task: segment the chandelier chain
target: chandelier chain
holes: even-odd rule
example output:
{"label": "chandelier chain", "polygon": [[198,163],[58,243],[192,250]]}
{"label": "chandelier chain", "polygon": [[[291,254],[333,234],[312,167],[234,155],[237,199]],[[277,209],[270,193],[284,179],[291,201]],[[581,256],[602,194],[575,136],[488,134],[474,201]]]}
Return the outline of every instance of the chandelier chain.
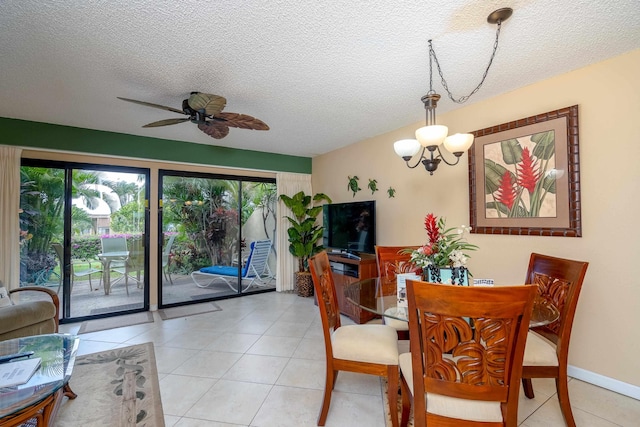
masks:
{"label": "chandelier chain", "polygon": [[449,98],[454,102],[460,104],[465,102],[481,88],[487,76],[497,51],[500,31],[502,21],[498,19],[497,26],[496,36],[491,57],[480,82],[468,95],[456,99],[451,92],[445,79],[440,65],[432,45],[432,41],[429,39],[430,81],[430,92],[433,92],[432,85],[432,59],[435,60],[436,66],[441,79],[442,84],[447,93]]}

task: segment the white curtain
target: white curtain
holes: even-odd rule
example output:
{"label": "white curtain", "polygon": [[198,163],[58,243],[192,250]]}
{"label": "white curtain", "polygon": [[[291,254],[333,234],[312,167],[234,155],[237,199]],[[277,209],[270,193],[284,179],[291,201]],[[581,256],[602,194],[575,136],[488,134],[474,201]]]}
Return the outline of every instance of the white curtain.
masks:
{"label": "white curtain", "polygon": [[[281,200],[278,200],[277,209],[277,247],[278,259],[276,285],[276,291],[294,291],[294,273],[297,269],[298,262],[296,258],[290,254],[289,249],[288,235],[287,230],[291,225],[285,216],[292,216],[291,212],[284,204]],[[277,195],[285,194],[291,196],[301,191],[308,195],[312,195],[311,175],[305,174],[283,173],[277,173],[276,177]]]}
{"label": "white curtain", "polygon": [[9,289],[19,288],[20,262],[19,231],[20,177],[20,160],[22,149],[13,147],[0,145],[0,281]]}

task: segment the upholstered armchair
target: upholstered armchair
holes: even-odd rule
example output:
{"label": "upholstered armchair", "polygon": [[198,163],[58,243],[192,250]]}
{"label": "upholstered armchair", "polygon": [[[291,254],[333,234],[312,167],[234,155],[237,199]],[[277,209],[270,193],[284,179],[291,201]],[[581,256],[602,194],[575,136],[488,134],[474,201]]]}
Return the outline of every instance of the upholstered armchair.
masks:
{"label": "upholstered armchair", "polygon": [[[21,337],[35,335],[55,333],[58,331],[59,307],[59,299],[56,293],[50,289],[41,287],[22,287],[8,291],[9,295],[16,304],[0,307],[0,341]],[[45,297],[41,298],[24,298],[31,292],[33,296],[35,292]]]}

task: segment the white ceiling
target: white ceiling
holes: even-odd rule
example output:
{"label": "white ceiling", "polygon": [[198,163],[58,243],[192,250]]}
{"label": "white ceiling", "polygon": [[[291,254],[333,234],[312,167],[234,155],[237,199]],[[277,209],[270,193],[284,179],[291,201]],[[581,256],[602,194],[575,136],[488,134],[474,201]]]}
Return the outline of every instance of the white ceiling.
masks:
{"label": "white ceiling", "polygon": [[[497,56],[485,84],[469,103],[476,102],[640,47],[640,3],[636,0],[366,0],[263,0],[204,1],[200,0],[66,0],[1,0],[0,5],[0,116],[152,137],[311,157],[424,119],[424,109],[420,99],[428,89],[428,39],[433,39],[434,47],[454,96],[466,95],[478,83],[491,54],[497,26],[486,23],[489,12],[502,7],[513,7],[514,15],[503,24]],[[195,90],[227,97],[225,112],[247,113],[264,121],[272,128],[266,132],[231,128],[230,135],[220,141],[210,138],[190,123],[143,129],[142,124],[182,115],[120,101],[116,95],[181,109],[181,101]],[[433,88],[444,96],[438,107],[439,114],[459,107],[447,98],[436,75]]]}

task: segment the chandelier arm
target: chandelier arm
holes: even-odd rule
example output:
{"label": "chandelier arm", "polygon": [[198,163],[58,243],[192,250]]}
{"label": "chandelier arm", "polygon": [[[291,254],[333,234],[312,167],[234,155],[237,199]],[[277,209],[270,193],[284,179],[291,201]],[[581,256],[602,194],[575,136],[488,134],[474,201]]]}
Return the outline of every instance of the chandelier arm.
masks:
{"label": "chandelier arm", "polygon": [[458,164],[460,160],[460,156],[456,156],[455,162],[451,163],[447,161],[445,157],[443,155],[442,151],[441,151],[439,146],[437,147],[438,155],[436,158],[440,158],[444,163],[450,166],[453,166]]}
{"label": "chandelier arm", "polygon": [[413,169],[415,168],[422,163],[422,161],[426,159],[425,154],[424,156],[426,148],[424,147],[423,147],[419,157],[415,165],[412,166],[409,164],[410,160],[414,157],[403,157],[408,168]]}
{"label": "chandelier arm", "polygon": [[431,74],[431,57],[435,61],[438,72],[441,78],[441,82],[449,97],[453,102],[461,104],[465,102],[481,88],[487,76],[497,51],[502,20],[498,20],[495,40],[492,54],[479,84],[467,95],[456,99],[449,89],[438,60],[432,45],[431,40],[429,40],[430,69]]}

